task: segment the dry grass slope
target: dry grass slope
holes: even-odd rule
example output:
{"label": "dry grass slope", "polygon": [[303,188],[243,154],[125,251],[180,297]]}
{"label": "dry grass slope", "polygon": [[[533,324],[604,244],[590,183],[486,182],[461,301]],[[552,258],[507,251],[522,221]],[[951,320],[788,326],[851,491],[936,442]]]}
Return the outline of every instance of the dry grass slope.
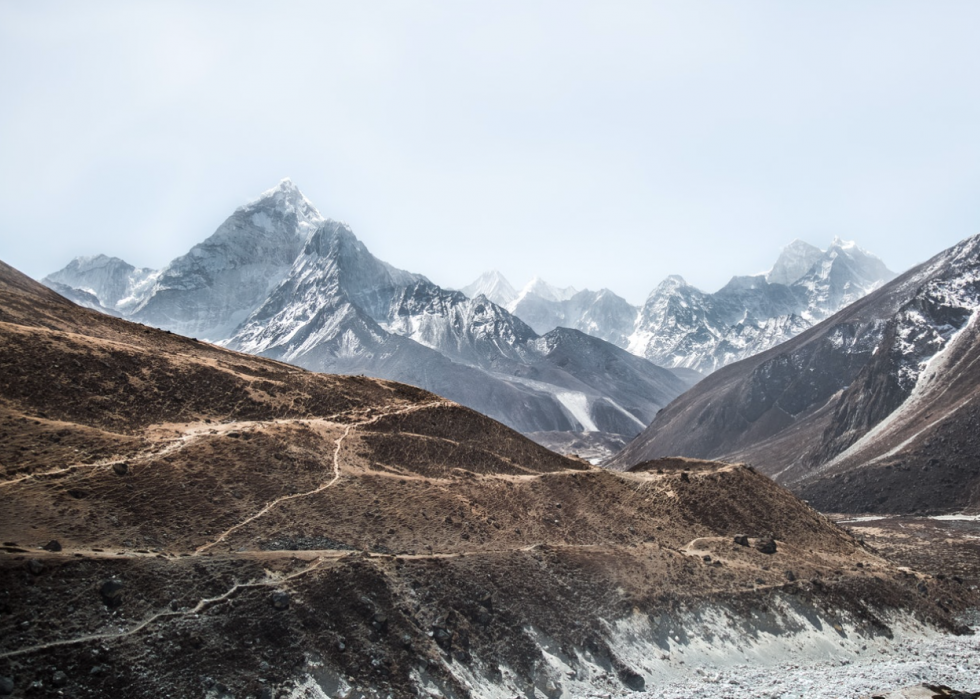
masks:
{"label": "dry grass slope", "polygon": [[[411,696],[426,682],[448,696],[471,696],[462,673],[506,682],[529,694],[561,695],[560,680],[547,676],[538,633],[564,654],[586,653],[624,687],[641,687],[644,678],[610,646],[609,624],[641,614],[658,619],[694,605],[723,604],[750,612],[779,594],[856,618],[872,632],[885,634],[887,613],[902,609],[949,628],[951,612],[969,601],[956,583],[900,571],[771,481],[742,466],[674,459],[615,474],[548,451],[488,418],[412,387],[367,378],[317,375],[266,359],[236,353],[78,308],[8,267],[0,267],[0,673],[15,679],[18,693],[36,681],[52,692],[53,667],[66,673],[70,696],[284,696],[300,677],[314,676],[326,692],[345,683],[365,688],[365,696]],[[759,550],[769,538],[776,553]],[[55,539],[61,550],[40,550]]]}

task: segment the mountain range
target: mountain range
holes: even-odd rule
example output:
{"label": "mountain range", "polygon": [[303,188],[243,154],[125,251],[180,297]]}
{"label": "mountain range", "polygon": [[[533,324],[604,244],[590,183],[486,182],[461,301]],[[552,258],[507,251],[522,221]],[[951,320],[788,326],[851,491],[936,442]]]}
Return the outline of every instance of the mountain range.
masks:
{"label": "mountain range", "polygon": [[674,373],[610,343],[574,329],[560,328],[541,334],[481,293],[471,296],[437,286],[423,276],[400,270],[374,257],[345,224],[322,217],[289,179],[236,210],[211,236],[159,271],[137,269],[121,260],[104,256],[78,259],[42,281],[74,301],[142,323],[323,372],[368,375],[411,383],[462,403],[545,442],[562,433],[595,434],[601,442],[623,443],[650,423],[657,411],[686,389],[695,377]]}
{"label": "mountain range", "polygon": [[466,293],[479,291],[526,322],[537,332],[546,333],[557,327],[570,327],[600,338],[665,367],[691,369],[704,375],[784,342],[886,283],[895,276],[878,258],[853,244],[836,238],[825,251],[798,239],[784,249],[769,273],[735,277],[718,292],[705,293],[674,274],[657,286],[639,308],[607,289],[597,291],[554,288],[536,277],[518,293],[499,272],[488,272],[462,290]]}
{"label": "mountain range", "polygon": [[609,463],[621,469],[666,454],[749,462],[808,499],[822,511],[944,513],[980,507],[980,472],[975,455],[980,452],[980,372],[980,236],[972,237],[937,255],[798,336],[770,350],[718,370],[664,409],[647,429]]}

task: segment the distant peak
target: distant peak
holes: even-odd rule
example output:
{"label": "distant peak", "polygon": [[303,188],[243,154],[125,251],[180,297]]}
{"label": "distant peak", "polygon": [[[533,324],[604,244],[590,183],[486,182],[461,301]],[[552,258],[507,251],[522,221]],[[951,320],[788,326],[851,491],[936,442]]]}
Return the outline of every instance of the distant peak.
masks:
{"label": "distant peak", "polygon": [[508,282],[504,276],[499,270],[494,269],[485,272],[481,274],[477,281],[497,281]]}
{"label": "distant peak", "polygon": [[682,276],[676,274],[672,274],[663,279],[649,294],[647,298],[647,303],[655,299],[662,298],[674,295],[681,289],[690,288],[690,286]]}
{"label": "distant peak", "polygon": [[268,200],[272,200],[276,202],[304,203],[309,207],[314,208],[312,204],[289,177],[285,177],[275,186],[264,191],[240,208],[246,208]]}
{"label": "distant peak", "polygon": [[773,267],[764,274],[768,283],[788,285],[792,284],[808,273],[812,266],[818,262],[825,253],[821,249],[798,238],[783,248]]}
{"label": "distant peak", "polygon": [[516,297],[517,293],[505,277],[497,270],[492,270],[482,273],[479,278],[459,290],[468,297],[473,298],[482,295],[498,305],[505,306],[513,301]]}
{"label": "distant peak", "polygon": [[853,241],[848,241],[844,240],[838,236],[835,236],[831,244],[830,249],[837,248],[844,250],[852,249],[857,248],[857,244]]}
{"label": "distant peak", "polygon": [[[263,192],[259,196],[240,207],[238,211],[260,210],[252,216],[263,216],[261,210],[271,208],[277,211],[282,215],[295,214],[298,223],[297,234],[305,239],[319,225],[325,222],[324,218],[310,200],[306,198],[293,181],[289,177],[285,177],[274,187]],[[268,226],[268,219],[255,220],[256,225]]]}
{"label": "distant peak", "polygon": [[796,238],[786,246],[783,248],[783,252],[790,251],[821,251],[818,247],[811,244],[799,238]]}
{"label": "distant peak", "polygon": [[560,288],[552,285],[547,282],[540,277],[535,275],[523,288],[520,294],[522,298],[532,294],[550,301],[562,301],[570,299],[578,291],[573,287]]}

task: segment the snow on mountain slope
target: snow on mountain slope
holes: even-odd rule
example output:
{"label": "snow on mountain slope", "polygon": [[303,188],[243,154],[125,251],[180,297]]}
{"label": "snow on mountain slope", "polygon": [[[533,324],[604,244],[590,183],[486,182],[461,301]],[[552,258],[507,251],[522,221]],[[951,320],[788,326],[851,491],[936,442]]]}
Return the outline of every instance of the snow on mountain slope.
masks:
{"label": "snow on mountain slope", "polygon": [[532,297],[543,299],[547,301],[561,301],[568,300],[578,292],[574,287],[559,288],[552,285],[538,277],[534,277],[525,285],[514,300],[509,304],[508,308],[512,313],[525,298]]}
{"label": "snow on mountain slope", "polygon": [[[316,370],[347,373],[360,372],[412,383],[458,401],[526,432],[594,428],[600,431],[636,434],[662,406],[685,389],[688,384],[669,372],[598,339],[582,335],[574,340],[562,332],[542,339],[517,317],[482,296],[471,299],[458,292],[441,288],[420,275],[403,272],[375,258],[344,224],[328,220],[311,235],[286,276],[225,344],[232,348],[277,358]],[[560,362],[556,350],[566,348]]]}
{"label": "snow on mountain slope", "polygon": [[[691,368],[708,374],[730,363],[759,353],[788,340],[807,328],[875,290],[894,276],[879,259],[850,243],[835,239],[829,248],[817,257],[812,246],[797,241],[785,249],[770,274],[735,278],[714,294],[707,294],[689,285],[681,277],[670,277],[653,291],[641,310],[635,328],[628,341],[628,350],[662,366]],[[788,285],[779,281],[793,279],[808,262],[810,268]]]}
{"label": "snow on mountain slope", "polygon": [[[821,509],[832,511],[917,511],[980,506],[980,473],[974,460],[980,445],[980,346],[980,238],[966,240],[889,283],[779,347],[731,365],[711,375],[662,411],[648,429],[610,462],[620,468],[665,454],[747,461],[801,493]],[[847,256],[849,266],[857,256]]]}
{"label": "snow on mountain slope", "polygon": [[96,310],[109,309],[116,311],[125,312],[140,302],[157,274],[154,270],[137,268],[118,258],[104,255],[97,255],[88,257],[77,257],[64,268],[45,277],[41,282],[61,293],[65,287],[83,293],[75,294],[72,300],[85,299],[87,295],[95,298],[99,307],[92,305],[91,297],[81,304]]}
{"label": "snow on mountain slope", "polygon": [[[785,248],[768,274],[735,277],[719,291],[708,294],[686,283],[681,276],[671,275],[653,290],[644,305],[638,308],[606,289],[595,291],[556,288],[535,277],[506,307],[540,335],[559,327],[573,328],[617,345],[656,364],[673,369],[689,369],[703,374],[779,345],[882,285],[894,276],[879,259],[851,243],[836,238],[825,252],[798,239]],[[494,290],[507,283],[498,272],[487,272],[465,289],[473,292],[494,289],[492,300],[510,299],[510,295]]]}
{"label": "snow on mountain slope", "polygon": [[[488,273],[467,288],[474,296],[442,288],[422,276],[403,271],[375,258],[344,224],[324,219],[289,179],[236,210],[209,238],[159,271],[136,270],[122,261],[104,257],[78,261],[50,278],[83,303],[115,310],[130,319],[326,371],[357,371],[412,382],[474,407],[524,431],[575,429],[633,434],[702,373],[786,340],[826,313],[826,307],[858,296],[882,274],[871,257],[838,240],[793,286],[771,283],[764,277],[737,277],[716,294],[705,294],[676,278],[667,279],[639,310],[608,290],[575,292],[534,279],[517,294],[500,273]],[[777,268],[795,270],[809,253],[805,250],[785,256]],[[683,379],[654,365],[688,371]],[[508,300],[513,313],[492,299]],[[557,332],[567,326],[582,333]],[[643,359],[619,351],[624,346]]]}
{"label": "snow on mountain slope", "polygon": [[851,242],[835,238],[831,246],[819,261],[813,265],[808,273],[793,283],[792,288],[803,295],[806,304],[800,315],[808,320],[818,321],[828,317],[870,293],[895,277],[880,259],[863,250]]}
{"label": "snow on mountain slope", "polygon": [[561,300],[549,299],[533,294],[526,295],[511,305],[512,311],[538,333],[546,333],[558,327],[573,328],[624,348],[635,323],[638,309],[606,288],[597,292],[589,290],[579,291],[569,298]]}
{"label": "snow on mountain slope", "polygon": [[107,308],[101,304],[100,300],[95,294],[85,290],[68,286],[64,284],[46,279],[43,282],[47,287],[80,306],[94,310],[113,316],[119,317],[121,315],[112,308]]}
{"label": "snow on mountain slope", "polygon": [[812,267],[820,261],[824,252],[817,247],[798,239],[784,248],[773,267],[766,275],[767,281],[774,284],[790,285],[797,281],[809,272]]}
{"label": "snow on mountain slope", "polygon": [[483,274],[472,283],[459,290],[466,296],[472,298],[482,295],[499,306],[506,307],[517,298],[518,293],[503,275],[498,270],[491,270]]}
{"label": "snow on mountain slope", "polygon": [[207,239],[173,261],[159,273],[144,299],[126,315],[132,319],[183,334],[216,340],[230,336],[252,311],[256,309],[287,273],[309,234],[324,221],[319,213],[289,179],[284,179],[278,186],[265,192],[255,200],[239,208]]}

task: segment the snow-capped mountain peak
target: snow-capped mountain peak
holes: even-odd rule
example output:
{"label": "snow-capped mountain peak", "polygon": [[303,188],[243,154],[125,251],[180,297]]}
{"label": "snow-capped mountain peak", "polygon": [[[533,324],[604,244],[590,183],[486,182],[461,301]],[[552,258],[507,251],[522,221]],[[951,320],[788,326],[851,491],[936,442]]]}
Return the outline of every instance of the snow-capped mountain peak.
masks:
{"label": "snow-capped mountain peak", "polygon": [[650,296],[660,295],[666,293],[682,288],[690,286],[681,275],[669,275],[651,292]]}
{"label": "snow-capped mountain peak", "polygon": [[826,251],[796,239],[783,250],[772,269],[764,275],[737,276],[716,293],[705,294],[675,275],[667,278],[650,294],[629,337],[628,350],[663,366],[691,368],[708,373],[727,364],[773,347],[866,295],[894,277],[881,260],[854,244],[836,237]]}
{"label": "snow-capped mountain peak", "polygon": [[263,192],[259,196],[240,207],[235,212],[251,213],[251,222],[256,226],[272,232],[276,219],[291,223],[291,217],[295,216],[294,230],[297,237],[306,240],[313,231],[326,221],[310,200],[306,198],[290,178],[286,177],[274,187]]}
{"label": "snow-capped mountain peak", "polygon": [[840,236],[835,236],[831,244],[830,248],[837,248],[843,250],[848,250],[857,248],[856,241],[851,241],[845,240],[839,237]]}
{"label": "snow-capped mountain peak", "polygon": [[42,282],[50,286],[56,284],[92,295],[98,300],[98,305],[105,309],[124,311],[132,305],[133,297],[139,294],[157,272],[150,269],[136,268],[119,258],[100,255],[76,257],[64,268],[46,277]]}
{"label": "snow-capped mountain peak", "polygon": [[498,270],[492,270],[484,273],[472,283],[459,290],[469,298],[475,298],[482,294],[489,300],[500,306],[506,307],[517,298],[518,293],[505,277]]}
{"label": "snow-capped mountain peak", "polygon": [[548,283],[536,275],[523,287],[517,298],[511,305],[515,306],[523,299],[532,295],[540,298],[546,301],[558,302],[571,299],[578,291],[573,287],[559,288]]}
{"label": "snow-capped mountain peak", "polygon": [[[809,272],[812,267],[820,260],[824,253],[819,248],[797,238],[782,250],[772,269],[766,274],[766,278],[769,283],[775,283],[789,285],[797,281]],[[835,243],[840,239],[835,239]]]}

